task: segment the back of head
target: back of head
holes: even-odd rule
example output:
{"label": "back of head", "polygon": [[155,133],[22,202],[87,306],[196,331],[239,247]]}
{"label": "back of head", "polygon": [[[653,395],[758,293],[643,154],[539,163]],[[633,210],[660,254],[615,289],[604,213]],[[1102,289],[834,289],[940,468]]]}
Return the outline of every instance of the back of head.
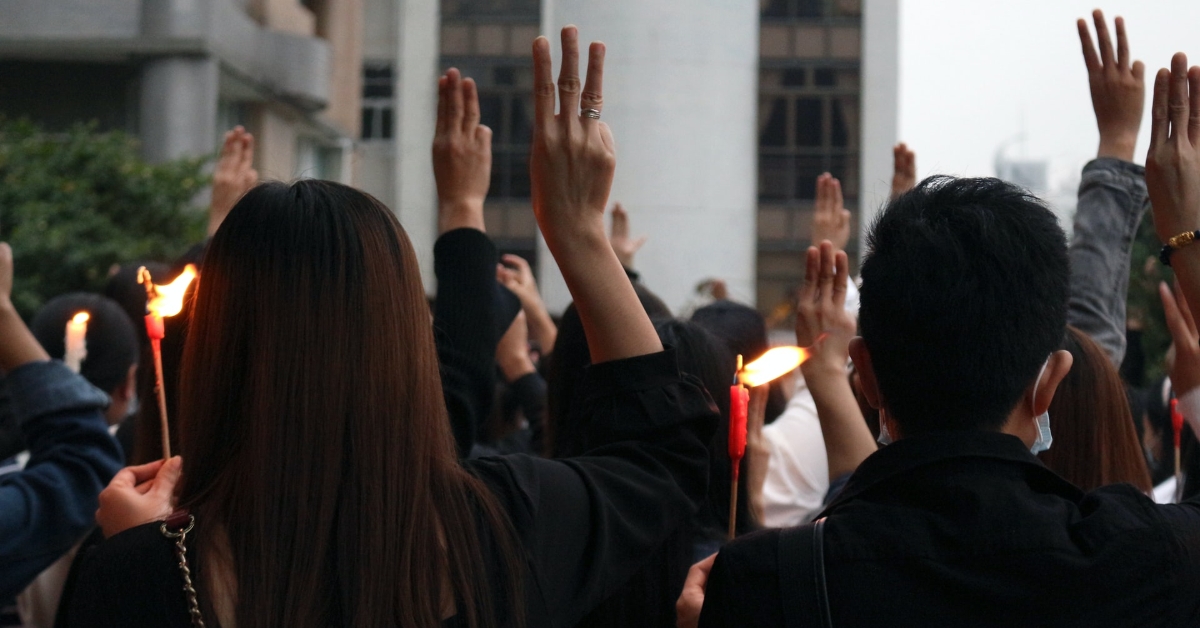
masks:
{"label": "back of head", "polygon": [[1065,236],[1054,215],[1034,196],[1001,180],[932,177],[889,203],[870,229],[862,272],[860,327],[870,356],[884,406],[906,436],[929,431],[1000,428],[1051,353],[1060,348],[1065,333],[1068,292],[1068,262]]}
{"label": "back of head", "polygon": [[1124,387],[1117,370],[1101,347],[1083,332],[1070,326],[1064,346],[1073,356],[1072,368],[1058,387],[1049,411],[1054,436],[1053,447],[1038,455],[1046,466],[1086,491],[1110,484],[1129,483],[1146,493],[1152,489],[1149,473],[1139,442]]}
{"label": "back of head", "polygon": [[86,312],[89,316],[85,338],[87,354],[81,365],[80,374],[96,387],[109,394],[126,382],[130,368],[138,362],[139,348],[136,331],[123,309],[115,302],[100,295],[80,292],[63,295],[50,300],[37,311],[30,326],[34,336],[52,358],[63,359],[65,352],[65,329],[67,324],[77,313]]}
{"label": "back of head", "polygon": [[765,319],[758,311],[748,306],[728,300],[718,300],[695,311],[690,318],[691,322],[701,326],[721,339],[735,355],[741,354],[747,362],[752,361],[762,355],[769,347]]}
{"label": "back of head", "polygon": [[[711,539],[724,539],[730,502],[731,465],[728,453],[729,416],[730,406],[729,389],[733,382],[736,369],[736,357],[716,335],[697,323],[669,320],[655,323],[662,344],[674,347],[677,353],[680,370],[699,379],[713,398],[722,419],[709,445],[709,487],[707,501],[696,517],[700,527]],[[758,525],[750,508],[750,500],[744,499],[738,502],[738,534],[755,530]],[[740,493],[746,496],[746,473],[739,477]]]}
{"label": "back of head", "polygon": [[412,246],[392,213],[374,198],[341,184],[308,180],[291,184],[267,183],[252,189],[237,203],[212,240],[199,281],[181,374],[180,431],[184,470],[179,504],[196,514],[201,547],[215,547],[218,529],[226,536],[236,584],[238,625],[436,625],[441,618],[441,584],[451,582],[468,618],[487,605],[489,583],[472,581],[471,573],[485,563],[475,524],[478,506],[496,524],[495,510],[485,490],[459,467],[446,416],[428,310]]}
{"label": "back of head", "polygon": [[[573,406],[580,401],[576,395],[584,370],[590,363],[590,353],[582,321],[576,308],[572,302],[564,311],[558,325],[558,331],[553,349],[544,362],[543,375],[547,384],[547,401],[545,423],[546,454],[552,457],[567,457],[583,454],[586,448],[583,438],[586,427],[575,422]],[[640,302],[649,317],[653,320],[671,319],[670,309],[656,295],[636,281],[633,286]]]}

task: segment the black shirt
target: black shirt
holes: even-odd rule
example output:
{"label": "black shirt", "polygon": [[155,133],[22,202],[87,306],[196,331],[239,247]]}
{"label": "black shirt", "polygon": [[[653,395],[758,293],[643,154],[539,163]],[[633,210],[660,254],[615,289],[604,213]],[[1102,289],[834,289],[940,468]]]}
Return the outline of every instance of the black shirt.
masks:
{"label": "black shirt", "polygon": [[[905,438],[870,456],[853,475],[844,490],[826,510],[824,557],[833,626],[1108,626],[1113,625],[1200,626],[1200,502],[1158,506],[1130,485],[1108,486],[1086,494],[1047,469],[1013,436],[988,432],[954,432]],[[744,536],[722,548],[708,581],[700,628],[724,626],[784,626],[781,596],[810,591],[813,581],[779,582],[779,530]]]}

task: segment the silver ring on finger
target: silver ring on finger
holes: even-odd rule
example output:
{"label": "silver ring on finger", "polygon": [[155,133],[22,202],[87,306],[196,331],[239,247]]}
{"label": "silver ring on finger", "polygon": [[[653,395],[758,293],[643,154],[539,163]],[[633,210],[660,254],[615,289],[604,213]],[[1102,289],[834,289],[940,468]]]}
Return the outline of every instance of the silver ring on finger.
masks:
{"label": "silver ring on finger", "polygon": [[591,119],[595,120],[599,120],[601,117],[601,111],[597,109],[592,108],[588,108],[581,111],[581,116]]}

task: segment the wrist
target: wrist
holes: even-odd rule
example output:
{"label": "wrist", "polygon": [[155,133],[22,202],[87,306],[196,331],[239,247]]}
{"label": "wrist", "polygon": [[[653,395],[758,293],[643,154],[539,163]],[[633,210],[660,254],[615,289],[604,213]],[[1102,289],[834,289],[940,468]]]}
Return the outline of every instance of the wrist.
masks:
{"label": "wrist", "polygon": [[497,356],[497,361],[506,382],[511,383],[526,375],[537,372],[527,352],[519,354]]}
{"label": "wrist", "polygon": [[1102,135],[1100,141],[1097,153],[1097,158],[1102,158],[1106,157],[1118,159],[1123,161],[1132,162],[1135,153],[1136,141],[1136,134],[1130,137],[1106,137]]}
{"label": "wrist", "polygon": [[438,229],[440,234],[460,228],[470,228],[485,231],[483,204],[483,199],[464,199],[438,200]]}
{"label": "wrist", "polygon": [[547,245],[556,261],[564,273],[568,272],[568,267],[585,269],[599,258],[610,259],[620,264],[616,254],[611,247],[605,234],[602,221],[595,225],[572,225],[563,229],[550,228],[543,232]]}
{"label": "wrist", "polygon": [[800,365],[801,372],[804,376],[806,381],[845,378],[848,356],[834,355],[830,352],[817,352]]}

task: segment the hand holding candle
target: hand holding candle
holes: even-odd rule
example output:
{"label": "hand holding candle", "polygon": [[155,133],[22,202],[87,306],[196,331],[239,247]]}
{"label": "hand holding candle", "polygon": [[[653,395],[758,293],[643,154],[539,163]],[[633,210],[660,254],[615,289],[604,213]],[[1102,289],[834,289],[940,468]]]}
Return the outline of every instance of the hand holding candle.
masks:
{"label": "hand holding candle", "polygon": [[180,275],[172,283],[160,286],[153,283],[150,273],[143,266],[139,271],[139,282],[145,287],[147,294],[147,314],[145,318],[146,329],[151,342],[156,378],[156,392],[159,409],[163,456],[165,460],[171,458],[166,398],[163,377],[161,350],[161,340],[165,337],[164,317],[177,315],[183,308],[183,300],[188,288],[197,275],[196,267],[189,263]]}

